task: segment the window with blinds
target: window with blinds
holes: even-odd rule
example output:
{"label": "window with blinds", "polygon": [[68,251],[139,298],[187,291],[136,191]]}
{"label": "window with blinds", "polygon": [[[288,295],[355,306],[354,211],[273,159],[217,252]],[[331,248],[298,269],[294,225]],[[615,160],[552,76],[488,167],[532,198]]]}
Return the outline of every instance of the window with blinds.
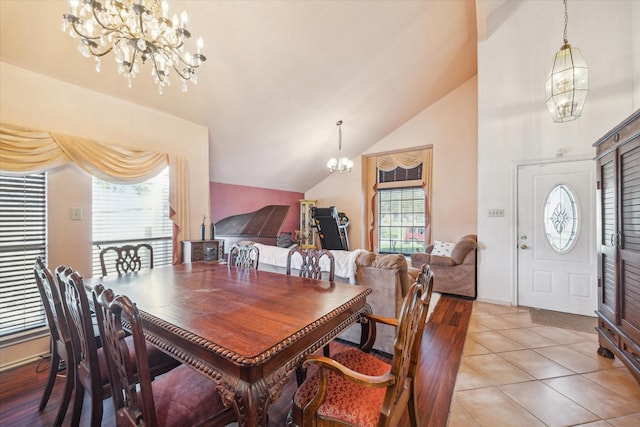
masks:
{"label": "window with blinds", "polygon": [[39,292],[35,280],[33,269],[36,257],[40,256],[46,260],[47,210],[46,185],[46,173],[19,177],[0,175],[0,337],[45,326],[46,319]]}
{"label": "window with blinds", "polygon": [[[92,215],[93,263],[92,268],[94,276],[100,276],[101,272],[99,255],[101,250],[109,246],[120,246],[126,244],[149,243],[153,246],[154,267],[171,264],[172,260],[172,238],[173,226],[169,216],[169,168],[166,168],[162,173],[144,183],[129,185],[122,185],[110,183],[93,177]],[[143,266],[148,262],[143,258]]]}

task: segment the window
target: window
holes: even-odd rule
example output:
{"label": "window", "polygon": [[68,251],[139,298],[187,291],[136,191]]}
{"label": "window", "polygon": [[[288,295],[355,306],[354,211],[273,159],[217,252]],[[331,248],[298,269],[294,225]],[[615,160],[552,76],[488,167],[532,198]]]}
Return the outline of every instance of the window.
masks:
{"label": "window", "polygon": [[404,188],[382,189],[378,190],[379,210],[378,232],[379,240],[378,245],[380,253],[399,253],[407,255],[413,252],[423,251],[425,247],[425,197],[424,190],[420,187],[402,187]]}
{"label": "window", "polygon": [[553,249],[559,253],[565,253],[571,250],[575,244],[578,233],[578,206],[573,191],[566,185],[560,184],[553,188],[548,195],[544,207],[544,227],[547,240]]}
{"label": "window", "polygon": [[118,246],[126,244],[148,243],[152,245],[154,258],[154,267],[171,264],[172,260],[172,242],[173,224],[169,217],[169,168],[166,168],[162,173],[144,183],[127,185],[114,184],[93,177],[93,225],[93,276],[100,276],[101,272],[99,255],[101,250],[108,246]]}
{"label": "window", "polygon": [[46,260],[46,220],[47,216],[46,183],[46,175],[42,173],[19,177],[0,175],[0,337],[45,326],[45,314],[33,271],[35,259],[39,256]]}

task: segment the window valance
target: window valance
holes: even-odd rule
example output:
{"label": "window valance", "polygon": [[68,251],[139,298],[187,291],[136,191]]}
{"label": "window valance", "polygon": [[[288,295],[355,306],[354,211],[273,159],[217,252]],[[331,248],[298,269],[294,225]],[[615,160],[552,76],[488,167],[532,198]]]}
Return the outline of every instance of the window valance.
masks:
{"label": "window valance", "polygon": [[179,155],[132,149],[116,145],[103,143],[80,137],[30,129],[8,124],[0,124],[0,173],[16,175],[23,175],[48,171],[69,163],[74,163],[91,175],[110,182],[121,184],[133,184],[143,182],[156,175],[168,165],[170,169],[170,187],[169,202],[171,210],[170,217],[175,226],[174,241],[174,263],[180,260],[180,248],[177,242],[189,239],[188,206],[188,181],[186,160]]}

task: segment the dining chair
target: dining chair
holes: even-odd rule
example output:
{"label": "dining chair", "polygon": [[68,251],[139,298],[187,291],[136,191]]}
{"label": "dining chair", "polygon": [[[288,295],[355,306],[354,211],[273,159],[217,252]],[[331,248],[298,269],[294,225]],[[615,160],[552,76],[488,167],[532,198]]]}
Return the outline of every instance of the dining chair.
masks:
{"label": "dining chair", "polygon": [[[139,312],[135,304],[125,295],[115,295],[113,291],[98,285],[93,289],[93,298],[103,338],[109,368],[111,391],[117,426],[187,426],[204,425],[223,426],[236,420],[235,412],[232,407],[225,407],[218,392],[216,383],[186,365],[182,365],[157,378],[152,383],[143,328]],[[133,341],[133,355],[124,343],[123,321],[129,323]]]}
{"label": "dining chair", "polygon": [[[144,243],[135,245],[111,246],[100,251],[100,258],[101,268],[103,277],[108,275],[109,271],[115,271],[119,276],[126,273],[139,271],[143,268],[143,260],[148,258],[148,268],[153,268],[153,247],[149,244]],[[110,261],[114,265],[107,265]],[[144,253],[146,250],[146,258]]]}
{"label": "dining chair", "polygon": [[74,373],[72,356],[73,352],[70,335],[66,319],[64,315],[59,289],[51,272],[40,257],[36,257],[34,271],[37,287],[41,297],[50,333],[51,343],[51,359],[47,383],[38,410],[43,411],[46,407],[55,383],[61,361],[64,360],[66,367],[65,385],[62,397],[54,423],[55,426],[61,426],[70,403],[74,385]]}
{"label": "dining chair", "polygon": [[414,380],[419,358],[421,343],[433,286],[433,274],[425,269],[424,283],[416,282],[410,288],[404,300],[398,319],[367,315],[370,321],[396,326],[397,332],[392,360],[390,364],[371,354],[356,348],[346,350],[335,355],[332,359],[315,355],[308,355],[302,364],[305,368],[312,364],[317,365],[318,369],[303,382],[294,395],[290,417],[295,424],[301,427],[314,426],[370,426],[387,427],[398,426],[404,414],[408,410],[410,424],[414,427],[418,426],[420,421],[417,412],[417,397]]}
{"label": "dining chair", "polygon": [[330,251],[325,249],[317,250],[312,248],[308,249],[301,248],[300,246],[294,246],[289,251],[287,257],[286,274],[290,275],[292,267],[292,259],[297,253],[302,259],[299,269],[299,276],[316,279],[322,279],[322,269],[320,264],[323,257],[327,257],[329,261],[329,270],[328,281],[334,281],[335,277],[335,260],[333,255]]}
{"label": "dining chair", "polygon": [[[299,269],[299,276],[321,280],[322,278],[322,269],[320,264],[321,258],[326,257],[329,261],[329,270],[328,281],[335,281],[335,259],[332,253],[328,249],[317,250],[312,248],[308,249],[301,248],[300,246],[294,246],[289,251],[287,257],[286,274],[291,276],[292,264],[292,259],[296,254],[300,256],[302,260]],[[306,370],[300,366],[296,372],[297,381],[299,386],[306,376]],[[323,347],[323,353],[325,357],[330,357],[330,352],[329,343]]]}
{"label": "dining chair", "polygon": [[[74,386],[75,392],[71,425],[76,426],[80,421],[85,391],[89,394],[91,401],[91,407],[90,426],[100,425],[103,413],[103,400],[110,397],[109,374],[104,353],[104,347],[98,349],[94,338],[91,312],[88,294],[83,279],[74,269],[63,266],[59,266],[56,271],[63,309],[69,326],[73,353],[73,365],[75,382]],[[149,362],[153,367],[153,375],[159,375],[172,369],[179,365],[178,361],[149,344]],[[132,338],[128,337],[125,341],[132,347]]]}
{"label": "dining chair", "polygon": [[240,241],[232,246],[229,252],[228,263],[229,267],[233,266],[245,269],[258,269],[260,251],[253,241]]}

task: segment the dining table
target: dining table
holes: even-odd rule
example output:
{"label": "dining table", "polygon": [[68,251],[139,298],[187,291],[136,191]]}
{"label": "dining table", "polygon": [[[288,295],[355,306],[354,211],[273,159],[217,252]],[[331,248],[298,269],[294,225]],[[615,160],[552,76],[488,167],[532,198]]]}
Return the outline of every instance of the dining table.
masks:
{"label": "dining table", "polygon": [[234,408],[239,426],[268,426],[268,406],[280,397],[284,386],[306,355],[314,353],[362,318],[371,309],[365,302],[372,289],[365,286],[311,279],[253,269],[240,269],[219,262],[199,262],[158,267],[124,275],[89,278],[84,281],[88,291],[100,283],[118,294],[127,295],[137,306],[141,316],[146,340],[213,381],[225,405]]}

